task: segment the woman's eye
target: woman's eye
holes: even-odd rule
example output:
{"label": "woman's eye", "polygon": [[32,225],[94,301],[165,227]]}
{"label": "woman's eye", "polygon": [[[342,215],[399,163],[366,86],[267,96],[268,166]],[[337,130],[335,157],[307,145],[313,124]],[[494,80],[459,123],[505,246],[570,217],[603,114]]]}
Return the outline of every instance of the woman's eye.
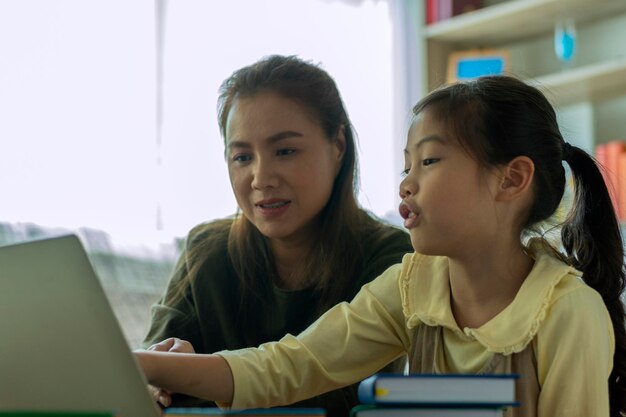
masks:
{"label": "woman's eye", "polygon": [[293,154],[296,151],[293,149],[280,149],[275,153],[279,156],[284,156]]}
{"label": "woman's eye", "polygon": [[247,162],[252,158],[248,155],[244,154],[240,154],[233,156],[232,160],[235,162],[244,163],[242,162]]}
{"label": "woman's eye", "polygon": [[437,162],[440,160],[436,158],[427,158],[422,160],[422,164],[423,166],[427,166]]}
{"label": "woman's eye", "polygon": [[410,168],[407,168],[403,170],[400,175],[404,178],[405,177],[409,174]]}

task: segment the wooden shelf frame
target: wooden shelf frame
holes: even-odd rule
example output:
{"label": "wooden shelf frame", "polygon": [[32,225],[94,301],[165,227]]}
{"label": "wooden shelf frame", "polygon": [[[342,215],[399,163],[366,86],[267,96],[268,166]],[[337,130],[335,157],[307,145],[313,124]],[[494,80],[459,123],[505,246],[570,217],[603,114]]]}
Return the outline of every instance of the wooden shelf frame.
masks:
{"label": "wooden shelf frame", "polygon": [[512,0],[453,17],[453,18],[424,27],[424,39],[462,44],[470,43],[474,44],[486,42],[493,43],[494,33],[498,34],[498,43],[505,43],[534,36],[551,31],[557,18],[564,15],[575,19],[577,23],[582,23],[624,12],[626,12],[626,1],[622,0]]}
{"label": "wooden shelf frame", "polygon": [[560,107],[584,101],[598,101],[626,94],[626,58],[605,61],[539,77],[530,81],[545,92],[554,105]]}

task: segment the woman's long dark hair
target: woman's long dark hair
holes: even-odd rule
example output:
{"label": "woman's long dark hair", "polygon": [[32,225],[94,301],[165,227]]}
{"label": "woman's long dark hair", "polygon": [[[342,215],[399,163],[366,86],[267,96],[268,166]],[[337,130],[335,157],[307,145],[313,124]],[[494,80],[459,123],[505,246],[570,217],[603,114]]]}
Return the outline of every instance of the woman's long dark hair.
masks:
{"label": "woman's long dark hair", "polygon": [[611,417],[617,417],[626,412],[626,338],[624,305],[621,299],[625,287],[624,250],[618,222],[608,191],[599,168],[594,159],[584,150],[566,143],[561,134],[554,109],[539,90],[513,77],[505,76],[488,76],[473,81],[445,86],[426,97],[413,108],[415,116],[426,109],[451,130],[452,134],[486,166],[502,165],[521,155],[531,158],[535,166],[534,192],[535,198],[524,225],[527,230],[552,216],[562,200],[566,184],[566,175],[562,161],[566,161],[571,170],[574,181],[574,201],[570,214],[562,225],[561,241],[569,262],[583,273],[583,280],[601,295],[608,310],[613,324],[615,339],[614,365],[609,380]]}
{"label": "woman's long dark hair", "polygon": [[[218,117],[221,133],[226,143],[226,120],[235,100],[242,97],[252,97],[261,92],[272,91],[302,104],[319,123],[328,141],[335,141],[342,128],[345,139],[345,150],[341,167],[335,179],[331,196],[319,216],[318,235],[310,237],[316,241],[311,253],[303,262],[297,278],[310,284],[319,298],[316,317],[338,302],[348,298],[354,286],[353,281],[359,274],[364,263],[362,247],[363,237],[383,230],[382,225],[358,206],[355,194],[357,167],[354,132],[338,90],[333,79],[319,67],[293,56],[269,56],[249,66],[237,70],[221,85],[218,103]],[[190,235],[193,244],[188,244],[187,260],[179,265],[188,269],[185,280],[181,281],[183,291],[203,266],[213,245],[228,234],[228,255],[240,280],[240,295],[239,318],[243,327],[250,330],[246,337],[249,345],[257,345],[263,337],[267,319],[266,304],[272,290],[272,278],[277,275],[273,255],[266,238],[243,214],[239,213],[231,220],[209,223],[194,230]]]}

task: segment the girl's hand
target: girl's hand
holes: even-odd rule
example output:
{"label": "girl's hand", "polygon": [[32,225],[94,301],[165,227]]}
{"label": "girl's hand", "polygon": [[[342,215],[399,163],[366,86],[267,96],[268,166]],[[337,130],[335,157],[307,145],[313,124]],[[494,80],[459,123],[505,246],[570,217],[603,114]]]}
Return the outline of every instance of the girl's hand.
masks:
{"label": "girl's hand", "polygon": [[[176,338],[170,338],[150,346],[147,350],[165,352],[195,353],[193,346],[187,341]],[[154,400],[162,407],[167,407],[171,405],[171,392],[151,385],[149,385],[148,388]]]}

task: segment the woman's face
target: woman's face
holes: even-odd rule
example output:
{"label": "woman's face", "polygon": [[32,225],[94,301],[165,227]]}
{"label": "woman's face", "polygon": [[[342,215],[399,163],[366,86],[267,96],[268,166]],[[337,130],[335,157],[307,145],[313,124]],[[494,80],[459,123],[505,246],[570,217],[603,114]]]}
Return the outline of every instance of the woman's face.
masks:
{"label": "woman's face", "polygon": [[325,135],[321,127],[303,104],[270,91],[259,93],[253,96],[236,99],[228,115],[226,126],[226,156],[231,184],[238,204],[244,215],[269,239],[296,243],[311,236],[318,215],[328,202],[336,175],[340,167],[345,146],[343,134],[331,141]]}

